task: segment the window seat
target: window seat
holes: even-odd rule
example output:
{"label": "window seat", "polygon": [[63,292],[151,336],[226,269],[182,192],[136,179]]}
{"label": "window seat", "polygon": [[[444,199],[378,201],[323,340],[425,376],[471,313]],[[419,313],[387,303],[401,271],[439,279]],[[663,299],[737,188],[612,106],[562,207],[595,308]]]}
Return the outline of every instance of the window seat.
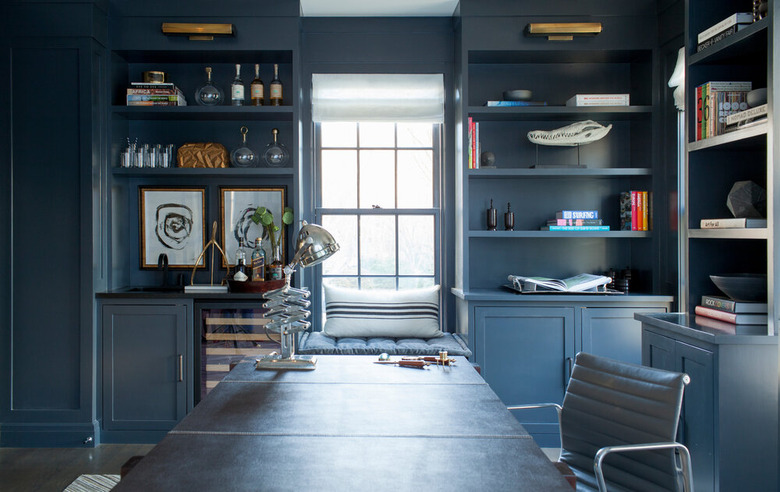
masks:
{"label": "window seat", "polygon": [[362,338],[350,337],[332,338],[318,331],[304,333],[300,338],[296,352],[300,354],[343,355],[377,355],[384,353],[391,355],[438,355],[440,351],[446,351],[451,356],[460,355],[468,358],[473,354],[459,335],[445,332],[442,336],[428,339],[416,338],[390,338],[380,337]]}

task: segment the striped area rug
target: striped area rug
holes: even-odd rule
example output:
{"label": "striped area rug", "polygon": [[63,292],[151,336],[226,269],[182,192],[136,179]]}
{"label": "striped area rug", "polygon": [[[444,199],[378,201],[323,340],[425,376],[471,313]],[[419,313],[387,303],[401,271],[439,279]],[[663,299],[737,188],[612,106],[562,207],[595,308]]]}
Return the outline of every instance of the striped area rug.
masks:
{"label": "striped area rug", "polygon": [[69,486],[65,488],[63,492],[99,492],[110,491],[113,487],[119,483],[120,475],[106,474],[83,474],[73,481]]}

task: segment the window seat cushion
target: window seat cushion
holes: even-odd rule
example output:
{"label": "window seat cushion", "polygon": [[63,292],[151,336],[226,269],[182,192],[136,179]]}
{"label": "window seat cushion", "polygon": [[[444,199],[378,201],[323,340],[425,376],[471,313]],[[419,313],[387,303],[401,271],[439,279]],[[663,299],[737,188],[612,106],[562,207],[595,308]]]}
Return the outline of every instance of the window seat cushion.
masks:
{"label": "window seat cushion", "polygon": [[359,338],[349,337],[333,338],[318,331],[304,333],[300,338],[296,352],[300,354],[345,355],[377,355],[384,353],[391,355],[438,355],[440,351],[446,350],[450,356],[458,355],[469,357],[473,354],[459,335],[445,332],[442,336],[428,339],[418,338],[391,338],[381,337]]}

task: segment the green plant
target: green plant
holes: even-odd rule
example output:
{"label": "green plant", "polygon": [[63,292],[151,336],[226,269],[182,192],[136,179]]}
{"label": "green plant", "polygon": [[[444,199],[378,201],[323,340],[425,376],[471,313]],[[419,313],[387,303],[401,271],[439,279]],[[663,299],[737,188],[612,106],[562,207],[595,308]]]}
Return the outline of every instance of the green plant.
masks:
{"label": "green plant", "polygon": [[[251,218],[252,221],[263,226],[264,231],[264,235],[267,234],[271,243],[272,251],[275,251],[278,246],[278,238],[275,233],[280,230],[280,227],[275,224],[272,212],[265,207],[258,207]],[[293,223],[294,219],[294,214],[292,209],[286,206],[283,211],[281,220],[283,225],[289,225]]]}

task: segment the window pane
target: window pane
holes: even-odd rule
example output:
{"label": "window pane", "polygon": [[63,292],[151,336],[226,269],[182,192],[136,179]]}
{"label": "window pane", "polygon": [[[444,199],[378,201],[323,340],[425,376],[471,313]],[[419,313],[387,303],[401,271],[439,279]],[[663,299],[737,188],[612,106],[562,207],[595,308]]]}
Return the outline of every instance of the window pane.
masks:
{"label": "window pane", "polygon": [[360,151],[360,208],[372,208],[376,205],[382,208],[395,208],[395,174],[394,151],[378,150],[371,151]]}
{"label": "window pane", "polygon": [[435,285],[433,277],[400,277],[399,280],[399,290],[404,289],[413,289],[420,288],[431,287]]}
{"label": "window pane", "polygon": [[328,286],[348,288],[358,288],[358,281],[357,277],[328,277],[323,279],[323,284]]}
{"label": "window pane", "polygon": [[322,206],[328,208],[355,208],[357,204],[357,152],[353,150],[322,150],[322,176],[321,180],[322,198]]}
{"label": "window pane", "polygon": [[428,123],[398,123],[397,127],[398,137],[397,147],[401,148],[410,147],[416,148],[423,147],[431,148],[433,143],[433,126]]}
{"label": "window pane", "polygon": [[399,226],[399,273],[403,275],[434,275],[434,216],[399,216],[398,220]]}
{"label": "window pane", "polygon": [[323,148],[344,147],[356,147],[357,141],[357,123],[339,123],[321,123],[321,145]]}
{"label": "window pane", "polygon": [[393,148],[395,145],[395,123],[359,123],[359,137],[360,147],[378,147]]}
{"label": "window pane", "polygon": [[361,282],[361,290],[382,289],[396,290],[395,281],[395,277],[362,277]]}
{"label": "window pane", "polygon": [[433,177],[432,150],[399,150],[397,154],[398,162],[398,208],[429,208],[433,206]]}
{"label": "window pane", "polygon": [[323,267],[323,275],[357,275],[358,271],[357,264],[357,217],[353,215],[344,216],[340,215],[324,215],[322,218],[322,226],[333,235],[340,247],[338,252],[322,263]]}
{"label": "window pane", "polygon": [[395,275],[395,216],[362,216],[360,220],[360,259],[361,275]]}

